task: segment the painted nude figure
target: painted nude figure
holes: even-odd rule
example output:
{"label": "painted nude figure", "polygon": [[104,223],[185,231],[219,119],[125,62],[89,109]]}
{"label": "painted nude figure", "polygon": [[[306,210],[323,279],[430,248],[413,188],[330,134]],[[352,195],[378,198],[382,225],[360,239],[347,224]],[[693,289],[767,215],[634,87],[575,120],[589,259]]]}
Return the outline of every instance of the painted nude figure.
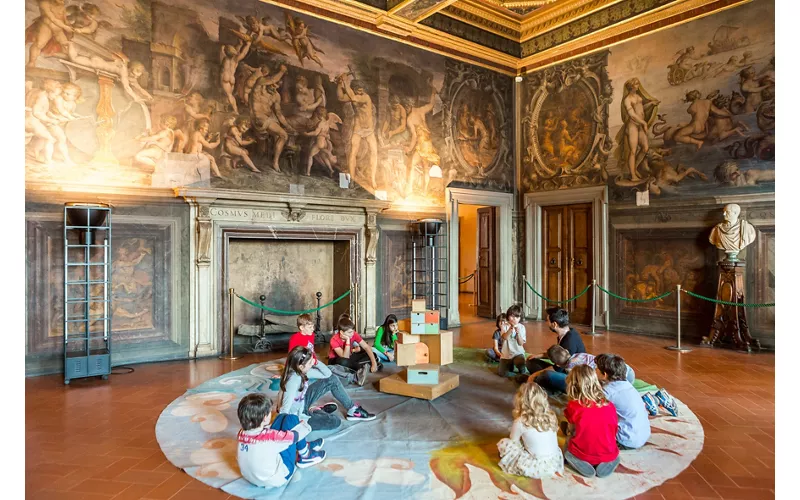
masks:
{"label": "painted nude figure", "polygon": [[309,152],[307,166],[305,175],[310,176],[312,164],[315,157],[328,168],[331,175],[335,174],[334,173],[333,165],[337,163],[337,158],[332,154],[333,146],[330,139],[330,129],[338,130],[338,124],[342,123],[341,118],[334,113],[328,113],[325,107],[319,106],[315,111],[313,117],[318,123],[316,127],[313,131],[304,133],[305,136],[314,137],[315,139]]}
{"label": "painted nude figure", "polygon": [[235,74],[239,63],[247,56],[252,42],[248,40],[239,46],[238,48],[230,45],[223,45],[220,52],[221,69],[220,72],[220,82],[223,90],[234,113],[238,114],[238,107],[233,92],[235,84]]}
{"label": "painted nude figure", "polygon": [[407,112],[397,96],[392,96],[389,101],[390,105],[390,112],[389,116],[383,123],[380,134],[378,138],[381,146],[385,146],[387,142],[391,144],[394,137],[402,135],[406,128]]}
{"label": "painted nude figure", "polygon": [[75,31],[73,27],[69,25],[66,19],[66,12],[64,0],[37,0],[40,14],[26,30],[26,43],[32,43],[29,50],[28,67],[34,67],[38,58],[42,52],[47,55],[63,51],[70,44],[68,36]]}
{"label": "painted nude figure", "polygon": [[325,53],[315,47],[313,43],[310,39],[310,35],[308,27],[303,20],[295,17],[286,12],[286,30],[291,43],[294,48],[299,61],[302,67],[304,58],[312,59],[322,67],[324,66],[316,52]]}
{"label": "painted nude figure", "polygon": [[756,111],[762,99],[761,94],[762,90],[770,87],[769,83],[762,86],[756,78],[756,73],[753,67],[751,66],[740,71],[740,86],[742,95],[745,97],[745,103],[743,113],[750,113]]}
{"label": "painted nude figure", "polygon": [[204,148],[211,149],[218,147],[220,143],[219,134],[213,134],[214,138],[209,141],[208,137],[210,125],[209,120],[205,119],[201,119],[195,122],[195,130],[189,140],[186,150],[186,154],[194,154],[205,157],[209,160],[211,169],[215,177],[223,177],[220,172],[213,156],[205,151]]}
{"label": "painted nude figure", "polygon": [[277,81],[262,77],[257,82],[250,96],[250,107],[253,126],[255,132],[259,138],[264,139],[268,135],[274,136],[275,140],[272,167],[276,172],[280,172],[279,159],[290,133],[295,135],[295,131],[286,120],[282,112],[280,95],[277,91]]}
{"label": "painted nude figure", "polygon": [[37,161],[48,165],[52,162],[56,139],[50,130],[58,125],[58,121],[50,116],[50,95],[56,96],[56,90],[60,93],[61,88],[57,81],[47,80],[44,85],[45,89],[31,89],[26,94],[26,121],[25,125],[26,133],[31,136],[31,142],[32,152]]}
{"label": "painted nude figure", "polygon": [[616,138],[616,143],[620,145],[618,149],[618,163],[622,171],[626,167],[633,181],[642,180],[637,171],[641,163],[647,170],[647,153],[649,149],[648,130],[657,116],[657,108],[659,101],[651,97],[642,87],[638,78],[632,78],[626,82],[621,105],[621,112],[623,124]]}
{"label": "painted nude figure", "polygon": [[376,174],[378,160],[374,118],[375,114],[371,97],[366,93],[363,84],[356,80],[350,83],[351,74],[343,74],[338,77],[337,97],[340,101],[352,103],[355,113],[355,120],[348,153],[348,166],[351,177],[355,177],[357,156],[362,142],[366,142],[369,149],[369,162],[371,183],[373,188],[377,189]]}
{"label": "painted nude figure", "polygon": [[255,139],[244,139],[243,136],[250,128],[250,119],[244,116],[240,116],[231,124],[226,133],[223,145],[223,152],[233,158],[232,163],[232,168],[236,168],[237,159],[243,161],[252,172],[261,172],[255,166],[249,156],[249,154],[245,147],[255,143]]}
{"label": "painted nude figure", "polygon": [[135,155],[134,160],[139,163],[152,167],[153,171],[157,167],[157,163],[166,153],[171,151],[175,138],[175,134],[174,130],[177,125],[177,121],[175,117],[170,115],[164,115],[161,120],[161,130],[154,134],[146,135],[142,135],[136,138],[144,144],[143,148]]}
{"label": "painted nude figure", "polygon": [[[413,108],[408,114],[406,122],[410,138],[405,150],[406,154],[412,154],[408,165],[409,177],[407,187],[409,195],[413,187],[416,174],[415,167],[421,159],[428,163],[433,163],[438,160],[438,154],[430,141],[430,131],[427,124],[426,115],[432,111],[434,106],[436,91],[430,80],[429,83],[431,90],[429,101],[426,105]],[[428,181],[428,169],[423,169],[426,176],[425,184],[427,187]],[[425,134],[424,140],[420,140],[419,133],[422,130]],[[469,124],[474,128],[474,121]]]}
{"label": "painted nude figure", "polygon": [[204,119],[210,120],[210,110],[206,113],[202,112],[201,107],[204,102],[203,96],[198,92],[193,92],[184,99],[183,111],[183,115],[180,121],[180,129],[175,131],[175,143],[174,152],[184,152],[187,143],[195,128],[195,123],[197,120]]}

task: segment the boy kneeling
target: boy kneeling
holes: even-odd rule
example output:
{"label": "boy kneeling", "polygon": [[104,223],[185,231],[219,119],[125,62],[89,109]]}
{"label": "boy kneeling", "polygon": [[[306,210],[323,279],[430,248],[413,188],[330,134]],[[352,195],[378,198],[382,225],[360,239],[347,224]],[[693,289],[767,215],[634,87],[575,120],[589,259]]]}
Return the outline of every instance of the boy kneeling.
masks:
{"label": "boy kneeling", "polygon": [[240,401],[237,412],[242,428],[238,434],[237,461],[243,477],[253,485],[265,487],[280,487],[287,483],[297,468],[309,467],[324,460],[325,452],[320,450],[325,440],[320,439],[307,443],[305,438],[311,431],[311,427],[295,415],[278,414],[270,427],[269,422],[272,403],[269,398],[261,393],[252,393],[247,395]]}

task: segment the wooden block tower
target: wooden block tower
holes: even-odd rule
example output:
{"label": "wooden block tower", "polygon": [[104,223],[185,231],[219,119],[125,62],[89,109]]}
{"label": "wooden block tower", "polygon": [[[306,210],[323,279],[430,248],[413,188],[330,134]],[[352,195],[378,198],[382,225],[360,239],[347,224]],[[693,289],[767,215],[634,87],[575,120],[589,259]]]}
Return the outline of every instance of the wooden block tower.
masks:
{"label": "wooden block tower", "polygon": [[453,362],[453,335],[451,331],[439,329],[439,311],[425,309],[425,299],[412,300],[411,333],[401,333],[395,349],[395,360],[398,366],[408,367],[403,372],[381,379],[379,383],[379,390],[382,392],[432,400],[458,387],[459,383],[459,375],[443,371],[442,367]]}

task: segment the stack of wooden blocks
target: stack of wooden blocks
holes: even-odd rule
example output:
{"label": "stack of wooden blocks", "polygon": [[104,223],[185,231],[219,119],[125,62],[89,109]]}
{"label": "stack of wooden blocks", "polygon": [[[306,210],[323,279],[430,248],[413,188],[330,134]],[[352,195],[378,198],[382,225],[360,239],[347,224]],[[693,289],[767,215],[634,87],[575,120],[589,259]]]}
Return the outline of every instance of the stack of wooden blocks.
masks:
{"label": "stack of wooden blocks", "polygon": [[457,374],[442,371],[442,367],[453,362],[453,335],[451,331],[439,329],[439,311],[425,309],[425,299],[412,300],[411,333],[401,332],[395,348],[395,360],[398,366],[406,366],[407,370],[380,380],[379,389],[382,392],[432,400],[458,387],[459,379]]}

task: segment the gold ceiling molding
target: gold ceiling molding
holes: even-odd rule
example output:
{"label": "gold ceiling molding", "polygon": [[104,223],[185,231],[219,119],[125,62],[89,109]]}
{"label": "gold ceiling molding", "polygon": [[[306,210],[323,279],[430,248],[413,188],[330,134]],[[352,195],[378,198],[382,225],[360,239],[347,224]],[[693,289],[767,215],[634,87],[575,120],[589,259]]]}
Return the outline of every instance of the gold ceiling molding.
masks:
{"label": "gold ceiling molding", "polygon": [[564,0],[538,10],[522,21],[520,28],[520,42],[526,41],[541,34],[566,24],[579,18],[593,13],[623,0]]}
{"label": "gold ceiling molding", "polygon": [[[537,70],[597,51],[653,33],[704,17],[743,4],[748,3],[753,0],[687,0],[683,2],[668,4],[660,8],[623,21],[544,51],[524,58],[520,61],[519,66],[528,72]],[[697,14],[662,27],[626,37],[624,35],[665,19],[684,14],[694,10],[698,10]],[[602,44],[602,46],[574,54],[569,53],[594,43]],[[703,11],[703,7],[714,4],[718,4],[719,8]],[[620,38],[606,43],[601,43],[616,37]]]}
{"label": "gold ceiling molding", "polygon": [[492,19],[481,17],[481,14],[461,9],[458,5],[463,2],[457,2],[439,12],[442,14],[452,18],[490,32],[516,42],[519,42],[520,36],[518,29],[509,26],[508,23],[499,23]]}

